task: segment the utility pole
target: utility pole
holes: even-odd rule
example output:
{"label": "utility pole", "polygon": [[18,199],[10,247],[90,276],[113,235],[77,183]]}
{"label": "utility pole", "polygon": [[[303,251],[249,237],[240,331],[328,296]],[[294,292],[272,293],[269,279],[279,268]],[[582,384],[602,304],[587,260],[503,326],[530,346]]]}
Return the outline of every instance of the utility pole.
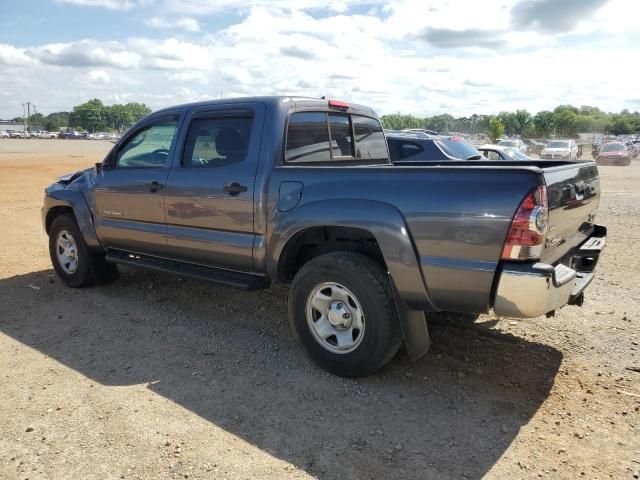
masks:
{"label": "utility pole", "polygon": [[22,104],[23,108],[23,114],[22,118],[23,122],[23,132],[27,131],[26,130],[26,126],[25,122],[26,120],[26,116],[25,103]]}
{"label": "utility pole", "polygon": [[26,103],[27,107],[27,122],[29,134],[31,131],[30,116],[30,112],[31,102],[27,101]]}

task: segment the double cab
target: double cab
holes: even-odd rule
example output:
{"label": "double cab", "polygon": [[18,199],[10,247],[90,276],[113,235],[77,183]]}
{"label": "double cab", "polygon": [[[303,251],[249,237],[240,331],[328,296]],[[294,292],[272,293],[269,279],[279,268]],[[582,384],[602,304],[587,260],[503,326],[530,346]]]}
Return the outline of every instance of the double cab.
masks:
{"label": "double cab", "polygon": [[343,376],[369,375],[389,361],[404,342],[411,358],[418,358],[429,350],[428,313],[440,311],[483,313],[493,310],[498,316],[533,317],[550,313],[567,304],[580,305],[606,240],[606,229],[594,222],[600,195],[599,173],[594,162],[454,160],[391,164],[382,125],[372,108],[332,100],[290,97],[257,97],[188,104],[156,111],[137,123],[115,144],[104,160],[91,168],[63,177],[46,189],[42,214],[52,262],[58,276],[71,288],[114,281],[121,263],[189,276],[247,290],[289,284],[289,318],[293,333],[310,357],[327,370]]}

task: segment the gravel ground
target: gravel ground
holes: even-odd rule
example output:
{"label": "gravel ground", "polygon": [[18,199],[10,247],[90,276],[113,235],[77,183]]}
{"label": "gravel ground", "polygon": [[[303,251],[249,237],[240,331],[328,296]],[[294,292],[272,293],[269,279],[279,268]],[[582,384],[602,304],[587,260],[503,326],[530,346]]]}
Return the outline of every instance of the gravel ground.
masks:
{"label": "gravel ground", "polygon": [[343,479],[430,478],[636,478],[640,469],[640,373],[631,369],[640,367],[640,160],[627,167],[601,167],[603,197],[598,219],[609,227],[609,244],[583,307],[564,307],[555,317],[518,321],[485,315],[475,321],[461,316],[442,315],[432,318],[433,349],[415,364],[401,354],[376,376],[355,381],[330,376],[309,363],[293,340],[286,319],[286,290],[244,293],[146,271],[124,270],[121,280],[113,285],[79,290],[66,289],[52,273],[40,220],[42,189],[57,176],[99,161],[111,145],[106,142],[47,140],[0,140],[0,479],[31,479],[192,478],[196,479],[311,478]]}

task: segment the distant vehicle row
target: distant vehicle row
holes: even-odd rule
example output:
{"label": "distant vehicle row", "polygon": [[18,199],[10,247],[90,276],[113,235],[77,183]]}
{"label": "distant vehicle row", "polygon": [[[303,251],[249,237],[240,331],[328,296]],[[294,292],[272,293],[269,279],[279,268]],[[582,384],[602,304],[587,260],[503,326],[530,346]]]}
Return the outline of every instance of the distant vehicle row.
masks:
{"label": "distant vehicle row", "polygon": [[[416,162],[435,161],[479,160],[500,161],[533,161],[531,157],[524,153],[529,147],[521,140],[502,140],[496,145],[487,144],[474,146],[461,136],[453,135],[440,135],[423,130],[412,129],[399,131],[385,131],[391,161],[395,164],[412,164]],[[631,158],[636,158],[640,151],[640,141],[631,142],[627,145],[619,141],[610,141],[605,143],[593,157],[600,165],[616,165],[623,166],[630,165]],[[539,151],[540,160],[578,160],[582,155],[582,146],[576,144],[575,140],[551,140]]]}
{"label": "distant vehicle row", "polygon": [[114,141],[119,139],[119,135],[107,132],[100,132],[94,133],[71,131],[58,132],[40,131],[34,131],[30,132],[26,131],[4,130],[6,131],[0,131],[0,138],[18,138],[27,139],[31,138],[50,139],[60,138],[63,139],[78,139],[101,140],[109,140]]}

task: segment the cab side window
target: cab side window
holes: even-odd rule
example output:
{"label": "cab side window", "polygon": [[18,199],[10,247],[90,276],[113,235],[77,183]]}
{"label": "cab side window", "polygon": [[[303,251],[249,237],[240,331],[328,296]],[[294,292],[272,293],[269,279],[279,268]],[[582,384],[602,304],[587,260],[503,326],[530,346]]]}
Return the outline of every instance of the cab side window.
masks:
{"label": "cab side window", "polygon": [[168,166],[169,152],[175,135],[177,124],[177,119],[170,119],[145,127],[138,132],[119,148],[116,155],[115,164],[115,168],[155,168]]}
{"label": "cab side window", "polygon": [[186,139],[182,160],[183,167],[192,168],[210,168],[243,161],[246,157],[249,149],[253,120],[252,116],[224,117],[214,118],[197,118],[192,121]]}

